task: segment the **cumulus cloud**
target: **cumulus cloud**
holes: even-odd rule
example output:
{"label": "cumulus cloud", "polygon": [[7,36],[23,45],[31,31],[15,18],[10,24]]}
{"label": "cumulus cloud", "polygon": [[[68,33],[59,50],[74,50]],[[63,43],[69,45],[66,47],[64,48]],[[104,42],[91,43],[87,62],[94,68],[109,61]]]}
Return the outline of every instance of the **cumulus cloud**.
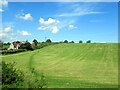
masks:
{"label": "cumulus cloud", "polygon": [[47,29],[51,30],[52,33],[57,33],[59,30],[57,26],[51,25],[53,26],[42,26],[37,29],[42,30],[49,30]]}
{"label": "cumulus cloud", "polygon": [[71,29],[75,29],[78,28],[73,25],[69,25],[69,28]]}
{"label": "cumulus cloud", "polygon": [[0,12],[3,12],[5,10],[1,9],[0,8]]}
{"label": "cumulus cloud", "polygon": [[28,35],[33,35],[31,34],[26,31],[18,31],[21,35],[25,36]]}
{"label": "cumulus cloud", "polygon": [[58,30],[57,26],[55,26],[50,29],[52,29],[52,33],[57,33],[58,31]]}
{"label": "cumulus cloud", "polygon": [[9,40],[7,39],[13,40],[17,40],[17,38],[14,33],[16,33],[11,31],[14,30],[10,27],[7,27],[1,30],[0,31],[0,36],[2,39],[6,39]]}
{"label": "cumulus cloud", "polygon": [[8,5],[8,1],[6,0],[0,0],[0,5],[7,6]]}
{"label": "cumulus cloud", "polygon": [[23,13],[21,14],[16,15],[17,18],[20,18],[26,20],[33,20],[33,18],[30,13],[26,14]]}
{"label": "cumulus cloud", "polygon": [[59,20],[55,20],[51,18],[48,19],[48,21],[44,21],[44,19],[42,18],[39,19],[40,24],[49,25],[49,24],[60,23],[60,21]]}
{"label": "cumulus cloud", "polygon": [[11,32],[12,30],[12,28],[11,27],[7,27],[3,30],[6,32]]}
{"label": "cumulus cloud", "polygon": [[57,20],[50,18],[46,21],[42,18],[40,18],[39,21],[39,23],[42,25],[37,29],[42,30],[51,30],[52,33],[57,33],[59,30],[57,24],[61,22],[58,20]]}
{"label": "cumulus cloud", "polygon": [[0,37],[4,37],[7,36],[7,33],[2,33],[4,32],[0,33]]}
{"label": "cumulus cloud", "polygon": [[28,35],[32,35],[26,31],[13,31],[15,30],[11,27],[6,27],[2,29],[0,29],[0,38],[5,41],[6,40],[18,40],[20,38],[17,37],[19,33],[19,35],[24,35],[24,36]]}
{"label": "cumulus cloud", "polygon": [[5,28],[0,30],[0,33],[4,32],[5,33],[13,31],[12,30],[12,28],[11,27],[7,27]]}

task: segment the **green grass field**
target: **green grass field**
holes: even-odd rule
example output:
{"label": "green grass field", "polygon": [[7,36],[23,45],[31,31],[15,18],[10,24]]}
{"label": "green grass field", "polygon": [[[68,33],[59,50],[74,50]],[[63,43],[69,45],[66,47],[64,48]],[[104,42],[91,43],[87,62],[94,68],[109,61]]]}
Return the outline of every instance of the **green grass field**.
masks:
{"label": "green grass field", "polygon": [[17,54],[7,55],[1,56],[3,57],[3,61],[10,62],[16,62],[16,67],[24,72],[30,72],[31,70],[31,68],[35,68],[37,75],[38,79],[39,78],[39,74],[42,73],[44,74],[47,82],[47,87],[50,88],[117,88],[118,82],[118,44],[106,43],[93,43],[89,44],[83,43],[82,44],[76,43],[68,43],[70,44],[65,44],[51,45],[38,50],[26,52],[24,52]]}

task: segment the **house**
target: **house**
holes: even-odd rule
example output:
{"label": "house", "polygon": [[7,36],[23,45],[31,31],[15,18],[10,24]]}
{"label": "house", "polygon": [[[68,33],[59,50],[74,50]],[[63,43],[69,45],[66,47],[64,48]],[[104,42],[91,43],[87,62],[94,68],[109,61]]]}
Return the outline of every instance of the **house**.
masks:
{"label": "house", "polygon": [[22,44],[26,43],[26,41],[22,41],[19,43],[11,43],[8,49],[9,50],[10,50],[13,49],[11,50],[16,49],[20,49],[21,45]]}

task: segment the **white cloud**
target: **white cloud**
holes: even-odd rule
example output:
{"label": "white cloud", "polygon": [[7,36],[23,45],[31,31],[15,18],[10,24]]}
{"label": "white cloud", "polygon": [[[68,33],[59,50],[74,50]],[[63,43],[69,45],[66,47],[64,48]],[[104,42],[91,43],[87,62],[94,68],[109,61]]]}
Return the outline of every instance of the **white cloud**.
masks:
{"label": "white cloud", "polygon": [[7,36],[7,33],[0,33],[0,37],[4,37]]}
{"label": "white cloud", "polygon": [[7,27],[3,30],[6,32],[11,32],[12,30],[12,28],[11,27]]}
{"label": "white cloud", "polygon": [[3,12],[5,10],[1,9],[0,8],[0,12]]}
{"label": "white cloud", "polygon": [[45,27],[42,26],[37,28],[40,30],[45,30],[49,27]]}
{"label": "white cloud", "polygon": [[[74,16],[80,16],[92,14],[101,14],[105,12],[101,12],[94,10],[96,9],[94,4],[89,4],[85,3],[81,4],[75,4],[71,3],[71,5],[69,2],[69,4],[65,6],[68,6],[63,8],[65,12],[66,11],[68,12],[61,13],[55,16],[61,17]],[[66,8],[69,6],[71,8]]]}
{"label": "white cloud", "polygon": [[71,29],[75,29],[78,28],[73,25],[69,25],[69,28]]}
{"label": "white cloud", "polygon": [[50,29],[52,29],[52,33],[57,33],[58,32],[58,28],[55,26]]}
{"label": "white cloud", "polygon": [[59,30],[57,26],[51,25],[53,26],[42,26],[37,29],[42,30],[49,30],[47,29],[51,30],[52,33],[57,33]]}
{"label": "white cloud", "polygon": [[0,5],[7,6],[8,5],[8,1],[6,0],[0,0]]}
{"label": "white cloud", "polygon": [[51,30],[52,33],[57,33],[59,31],[58,26],[58,25],[60,22],[61,21],[50,18],[46,21],[42,18],[41,19],[40,17],[39,22],[41,25],[41,26],[37,28],[40,30]]}
{"label": "white cloud", "polygon": [[23,13],[21,14],[16,15],[16,17],[26,20],[33,20],[33,18],[30,13],[26,14]]}
{"label": "white cloud", "polygon": [[8,40],[14,40],[12,39],[17,40],[15,38],[17,37],[13,35],[15,35],[15,32],[11,32],[14,30],[10,27],[6,27],[6,28],[0,30],[0,37],[3,39],[8,39],[6,40],[10,39]]}
{"label": "white cloud", "polygon": [[59,17],[68,16],[79,16],[91,14],[100,14],[104,12],[75,12],[73,13],[66,13],[58,15]]}
{"label": "white cloud", "polygon": [[21,35],[25,36],[28,35],[33,35],[31,34],[26,31],[18,31]]}
{"label": "white cloud", "polygon": [[102,43],[108,43],[106,42],[99,42]]}
{"label": "white cloud", "polygon": [[59,20],[55,20],[51,18],[48,19],[48,21],[44,21],[44,19],[42,18],[39,19],[40,24],[49,25],[49,24],[60,23],[60,21]]}

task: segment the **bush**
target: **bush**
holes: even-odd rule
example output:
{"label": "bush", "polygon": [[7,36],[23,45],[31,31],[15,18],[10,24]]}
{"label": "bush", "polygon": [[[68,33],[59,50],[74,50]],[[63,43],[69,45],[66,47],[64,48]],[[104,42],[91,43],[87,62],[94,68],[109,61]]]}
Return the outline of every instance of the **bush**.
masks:
{"label": "bush", "polygon": [[19,70],[18,70],[14,67],[15,65],[15,63],[8,63],[2,62],[2,71],[3,69],[2,74],[2,88],[42,88],[44,87],[45,89],[46,85],[45,78],[43,74],[39,75],[40,79],[37,78],[36,74],[35,69],[31,69],[30,71],[32,72],[30,73],[27,72],[26,75],[24,74]]}
{"label": "bush", "polygon": [[9,50],[1,51],[0,53],[2,54],[6,54],[4,55],[8,54],[11,54],[20,52],[27,51],[26,49],[19,49],[15,50]]}
{"label": "bush", "polygon": [[2,87],[4,88],[8,88],[18,86],[18,87],[21,86],[21,85],[24,80],[23,77],[25,76],[22,74],[23,73],[18,70],[14,68],[14,64],[8,63],[10,64],[8,64],[4,62],[2,62],[2,71],[3,69],[2,74]]}

